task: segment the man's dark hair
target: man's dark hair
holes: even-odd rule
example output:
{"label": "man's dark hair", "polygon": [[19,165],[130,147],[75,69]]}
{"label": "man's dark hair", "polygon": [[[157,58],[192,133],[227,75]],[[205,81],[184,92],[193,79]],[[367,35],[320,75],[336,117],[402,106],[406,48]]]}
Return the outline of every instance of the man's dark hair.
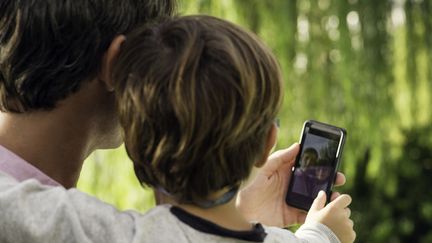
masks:
{"label": "man's dark hair", "polygon": [[175,9],[175,0],[124,0],[118,1],[108,0],[0,0],[0,110],[4,111],[21,113],[37,110],[48,110],[54,108],[59,101],[67,97],[78,90],[84,81],[95,78],[100,68],[103,55],[116,35],[127,33],[136,26],[159,17],[172,15]]}

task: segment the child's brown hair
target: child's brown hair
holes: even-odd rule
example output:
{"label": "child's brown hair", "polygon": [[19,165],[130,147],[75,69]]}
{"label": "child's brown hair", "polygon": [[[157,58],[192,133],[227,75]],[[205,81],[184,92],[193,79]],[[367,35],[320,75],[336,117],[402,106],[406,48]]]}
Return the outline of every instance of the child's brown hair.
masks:
{"label": "child's brown hair", "polygon": [[276,60],[269,50],[252,34],[229,22],[211,16],[188,16],[168,20],[139,29],[129,36],[116,63],[113,76],[118,103],[119,114],[125,135],[125,142],[128,153],[133,162],[136,174],[141,183],[158,188],[162,188],[181,202],[195,202],[205,199],[211,193],[227,187],[234,187],[248,177],[254,164],[263,154],[268,134],[281,104],[283,91],[280,71]]}

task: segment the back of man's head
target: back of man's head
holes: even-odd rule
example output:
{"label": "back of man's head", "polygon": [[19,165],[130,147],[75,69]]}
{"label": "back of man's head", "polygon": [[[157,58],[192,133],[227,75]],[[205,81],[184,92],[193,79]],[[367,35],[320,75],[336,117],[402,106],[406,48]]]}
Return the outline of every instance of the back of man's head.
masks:
{"label": "back of man's head", "polygon": [[174,0],[65,0],[61,1],[55,0],[0,0],[0,111],[21,113],[37,110],[49,110],[55,107],[57,103],[78,90],[83,82],[95,78],[100,68],[103,55],[116,35],[126,33],[136,26],[158,17],[171,15],[174,10]]}
{"label": "back of man's head", "polygon": [[238,186],[240,182],[248,177],[255,161],[263,155],[266,141],[282,99],[282,82],[277,62],[269,50],[252,34],[229,22],[207,16],[189,16],[166,21],[140,30],[128,37],[114,67],[113,78],[115,82],[121,123],[125,131],[125,141],[128,152],[133,161],[138,179],[144,184],[163,189],[183,202],[196,202],[207,199],[210,194],[225,188]]}

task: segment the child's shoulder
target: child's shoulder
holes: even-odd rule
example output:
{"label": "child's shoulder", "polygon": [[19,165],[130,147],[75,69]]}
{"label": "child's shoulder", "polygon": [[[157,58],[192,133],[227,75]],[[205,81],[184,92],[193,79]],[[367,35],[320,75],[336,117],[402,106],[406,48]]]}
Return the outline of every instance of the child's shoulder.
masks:
{"label": "child's shoulder", "polygon": [[172,206],[167,204],[162,204],[164,205],[159,205],[147,211],[143,216],[138,219],[138,224],[142,227],[146,228],[146,231],[160,231],[165,229],[166,230],[172,229],[172,226],[178,224],[178,220],[174,217],[170,211],[170,210]]}
{"label": "child's shoulder", "polygon": [[171,205],[158,205],[145,213],[142,217],[138,219],[137,228],[137,233],[136,237],[138,242],[187,242],[184,232],[180,229],[178,220],[174,217],[170,211]]}
{"label": "child's shoulder", "polygon": [[162,205],[157,205],[157,206],[152,208],[145,213],[145,218],[149,218],[156,217],[164,215],[169,215],[170,213],[170,209],[172,206],[168,204],[160,204]]}
{"label": "child's shoulder", "polygon": [[264,226],[265,232],[267,233],[267,237],[266,235],[264,242],[289,242],[287,243],[294,242],[298,242],[299,240],[294,234],[294,233],[286,229],[278,228],[279,227]]}
{"label": "child's shoulder", "polygon": [[[180,214],[180,220],[178,214],[172,212],[173,207],[170,205],[159,205],[147,212],[140,223],[140,228],[144,232],[143,239],[149,240],[154,239],[160,242],[190,242],[191,238],[195,241],[216,242],[251,242],[246,240],[241,240],[237,238],[233,238],[210,232],[203,232],[195,227],[196,223],[202,224],[205,222],[188,222],[193,219],[187,219],[185,224],[185,220]],[[263,226],[266,235],[263,242],[272,242],[276,243],[281,242],[285,242],[289,243],[294,242],[299,242],[299,239],[291,231],[275,227]]]}
{"label": "child's shoulder", "polygon": [[219,243],[231,243],[248,242],[236,239],[217,235],[199,230],[194,227],[195,222],[187,222],[192,219],[186,219],[187,223],[186,224],[184,216],[180,216],[176,212],[177,208],[170,205],[160,205],[148,211],[140,221],[138,225],[138,231],[141,231],[137,236],[138,242],[172,242],[181,243],[196,242]]}

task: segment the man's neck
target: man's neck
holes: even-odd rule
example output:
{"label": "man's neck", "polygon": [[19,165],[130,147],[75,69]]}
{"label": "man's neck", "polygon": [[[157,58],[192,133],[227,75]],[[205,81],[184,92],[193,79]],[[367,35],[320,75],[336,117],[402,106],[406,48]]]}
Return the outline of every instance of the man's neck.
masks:
{"label": "man's neck", "polygon": [[83,83],[79,91],[60,101],[52,111],[35,111],[22,114],[0,113],[0,144],[16,154],[62,185],[67,188],[74,187],[77,182],[83,162],[88,155],[96,149],[103,148],[114,148],[120,145],[122,140],[119,123],[115,110],[114,96],[112,92],[107,91],[105,84],[97,79],[93,79]]}
{"label": "man's neck", "polygon": [[74,187],[78,179],[82,165],[84,160],[91,151],[89,151],[88,139],[89,133],[83,124],[70,120],[70,117],[58,115],[50,112],[35,112],[28,114],[18,114],[0,113],[0,144],[16,154],[40,170],[47,175],[67,188]]}

